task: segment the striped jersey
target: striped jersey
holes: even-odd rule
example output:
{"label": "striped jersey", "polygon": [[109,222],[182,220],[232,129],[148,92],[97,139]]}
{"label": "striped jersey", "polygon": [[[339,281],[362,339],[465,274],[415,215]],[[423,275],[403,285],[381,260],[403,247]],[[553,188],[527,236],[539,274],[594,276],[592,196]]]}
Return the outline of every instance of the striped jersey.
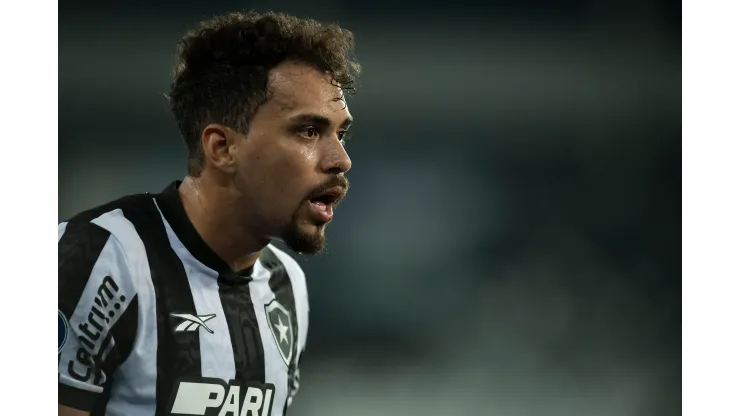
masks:
{"label": "striped jersey", "polygon": [[284,416],[298,388],[299,374],[298,364],[305,347],[308,322],[308,301],[304,274],[294,258],[269,244],[253,267],[236,273],[207,246],[188,219],[177,192],[178,182],[174,182],[160,194],[144,194],[128,196],[76,216],[58,226],[59,274],[58,278],[59,338],[58,358],[59,404],[90,412],[94,415],[125,416],[201,415],[240,416]]}

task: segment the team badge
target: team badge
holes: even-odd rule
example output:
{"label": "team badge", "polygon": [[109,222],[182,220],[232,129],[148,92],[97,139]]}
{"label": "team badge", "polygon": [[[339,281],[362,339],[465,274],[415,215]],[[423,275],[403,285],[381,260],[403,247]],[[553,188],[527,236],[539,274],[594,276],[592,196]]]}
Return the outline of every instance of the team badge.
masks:
{"label": "team badge", "polygon": [[59,309],[58,314],[58,355],[62,350],[67,342],[68,334],[68,322],[66,318],[63,313]]}
{"label": "team badge", "polygon": [[277,300],[273,300],[269,304],[265,306],[267,321],[282,357],[288,367],[292,359],[294,339],[294,334],[290,314],[284,306],[280,304]]}

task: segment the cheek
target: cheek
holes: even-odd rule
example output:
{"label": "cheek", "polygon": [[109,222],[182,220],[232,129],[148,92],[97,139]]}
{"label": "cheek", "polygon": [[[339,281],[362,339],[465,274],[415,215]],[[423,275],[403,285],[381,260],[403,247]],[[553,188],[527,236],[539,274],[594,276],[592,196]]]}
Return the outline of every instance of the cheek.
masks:
{"label": "cheek", "polygon": [[283,172],[285,176],[298,181],[302,180],[307,181],[313,172],[320,154],[320,148],[316,141],[285,140],[280,146],[275,146],[271,161],[274,165],[274,169]]}
{"label": "cheek", "polygon": [[244,161],[242,168],[242,179],[251,194],[250,200],[267,213],[283,216],[292,213],[315,184],[311,180],[312,169],[311,164],[316,154],[316,150],[303,147],[284,148],[276,146],[266,151],[253,153],[250,158]]}
{"label": "cheek", "polygon": [[315,162],[318,158],[319,150],[319,146],[318,141],[314,141],[302,146],[298,147],[296,158],[301,160],[298,162],[305,164],[310,165]]}

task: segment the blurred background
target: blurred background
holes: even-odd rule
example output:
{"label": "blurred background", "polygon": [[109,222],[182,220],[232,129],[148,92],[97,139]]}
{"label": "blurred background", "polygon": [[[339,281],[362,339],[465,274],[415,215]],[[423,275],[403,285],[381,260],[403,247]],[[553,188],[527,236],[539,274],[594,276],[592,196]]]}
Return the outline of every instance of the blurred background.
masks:
{"label": "blurred background", "polygon": [[680,414],[681,24],[680,1],[555,1],[533,0],[471,2],[258,0],[254,2],[234,1],[67,0],[59,5],[59,219],[125,194],[159,190],[185,173],[185,149],[165,100],[178,38],[197,21],[219,13],[250,8],[281,11],[337,22],[356,33],[358,58],[363,66],[360,92],[348,102],[356,121],[348,150],[353,160],[352,191],[329,229],[328,255],[299,259],[308,276],[312,310],[308,349],[302,365],[302,384],[290,416],[441,415],[656,416]]}

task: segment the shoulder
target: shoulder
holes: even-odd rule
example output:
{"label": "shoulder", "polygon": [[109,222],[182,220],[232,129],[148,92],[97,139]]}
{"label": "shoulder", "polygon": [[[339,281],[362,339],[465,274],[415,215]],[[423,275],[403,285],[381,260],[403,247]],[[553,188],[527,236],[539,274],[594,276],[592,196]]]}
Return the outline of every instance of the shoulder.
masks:
{"label": "shoulder", "polygon": [[152,195],[144,193],[142,194],[128,195],[95,207],[80,212],[59,224],[60,229],[67,224],[83,224],[92,223],[106,229],[113,228],[110,233],[115,234],[115,227],[112,227],[112,223],[121,222],[128,216],[135,216],[145,210],[141,209],[154,204]]}
{"label": "shoulder", "polygon": [[157,211],[153,195],[146,193],[138,194],[128,195],[87,210],[80,212],[59,224],[60,230],[68,224],[86,224],[91,223],[109,231],[112,235],[120,240],[122,236],[125,237],[126,231],[133,228],[131,221],[143,216],[150,216]]}
{"label": "shoulder", "polygon": [[131,220],[133,216],[144,215],[151,215],[151,209],[144,209],[149,205],[154,208],[153,196],[146,193],[126,196],[99,206],[83,211],[58,224],[58,239],[60,262],[63,256],[81,256],[84,252],[87,257],[93,257],[96,251],[109,259],[118,258],[124,261],[129,266],[135,266],[137,258],[146,258],[143,242]]}

